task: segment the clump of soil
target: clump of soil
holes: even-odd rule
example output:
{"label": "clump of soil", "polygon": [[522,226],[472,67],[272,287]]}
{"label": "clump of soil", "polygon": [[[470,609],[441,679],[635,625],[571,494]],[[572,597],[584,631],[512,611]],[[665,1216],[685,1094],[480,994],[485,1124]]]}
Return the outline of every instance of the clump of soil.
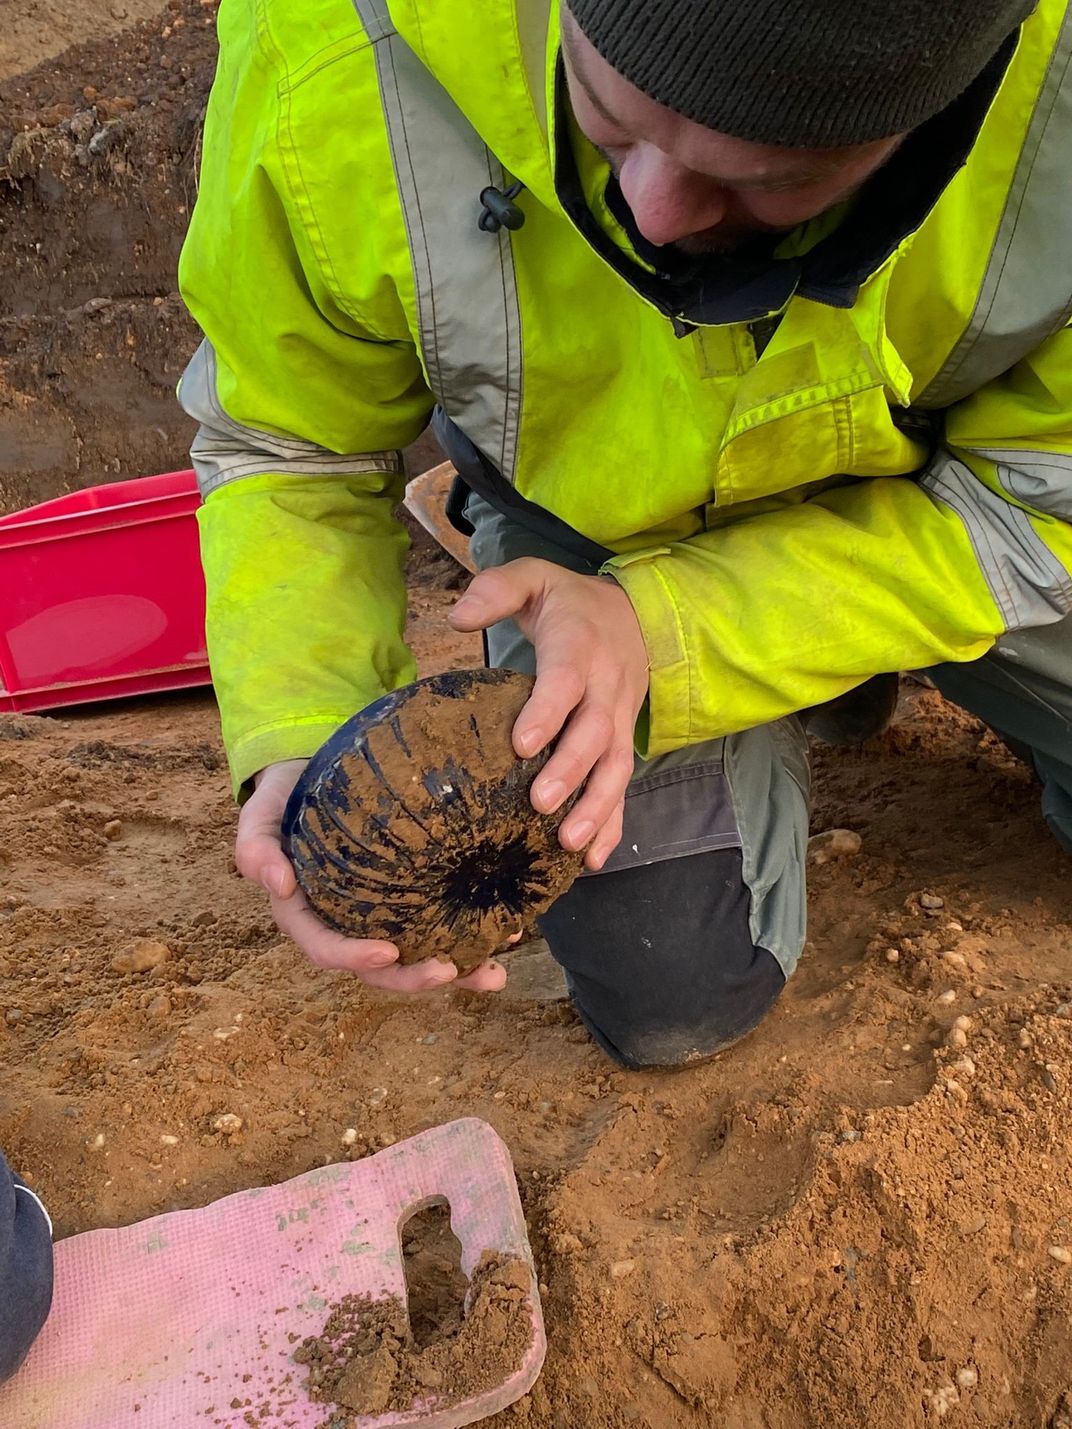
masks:
{"label": "clump of soil", "polygon": [[312,764],[287,821],[287,850],[311,906],[327,924],[347,935],[388,940],[398,946],[403,964],[439,956],[452,959],[463,973],[479,965],[566,891],[581,871],[583,855],[562,849],[557,833],[569,803],[550,816],[535,812],[528,797],[532,781],[550,754],[519,760],[511,744],[511,729],[531,691],[532,679],[512,672],[478,670],[457,677],[420,682],[402,704],[388,706],[373,724],[362,718],[336,734]]}
{"label": "clump of soil", "polygon": [[[295,1353],[294,1360],[309,1367],[306,1387],[312,1399],[363,1415],[410,1410],[416,1401],[426,1401],[429,1408],[441,1409],[483,1393],[506,1380],[520,1368],[532,1339],[531,1309],[532,1273],[525,1261],[484,1252],[472,1276],[469,1314],[428,1345],[420,1346],[411,1333],[405,1305],[396,1297],[375,1301],[366,1296],[347,1295],[334,1306],[320,1335],[305,1340]],[[340,1423],[334,1415],[326,1422],[334,1426]]]}

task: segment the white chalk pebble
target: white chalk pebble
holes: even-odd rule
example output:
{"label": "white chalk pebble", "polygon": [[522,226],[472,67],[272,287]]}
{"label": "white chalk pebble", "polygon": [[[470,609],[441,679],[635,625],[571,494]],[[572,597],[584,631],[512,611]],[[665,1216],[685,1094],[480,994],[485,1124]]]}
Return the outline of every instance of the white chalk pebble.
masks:
{"label": "white chalk pebble", "polygon": [[1020,1030],[1017,1041],[1019,1047],[1023,1050],[1029,1050],[1033,1045],[1033,1040],[1026,1028]]}
{"label": "white chalk pebble", "polygon": [[936,1418],[942,1418],[959,1403],[959,1395],[952,1384],[948,1384],[931,1391],[925,1391],[929,1397],[932,1410]]}
{"label": "white chalk pebble", "polygon": [[350,1147],[354,1145],[358,1138],[358,1133],[356,1129],[351,1127],[346,1129],[342,1134],[341,1141],[344,1146]]}
{"label": "white chalk pebble", "polygon": [[954,1019],[953,1028],[963,1032],[966,1034],[972,1030],[972,1020],[970,1016],[963,1014]]}
{"label": "white chalk pebble", "polygon": [[242,1130],[244,1124],[241,1117],[233,1113],[222,1113],[215,1118],[212,1123],[213,1129],[220,1134],[227,1136],[235,1135]]}
{"label": "white chalk pebble", "polygon": [[968,1041],[966,1033],[962,1030],[954,1026],[950,1031],[947,1037],[947,1044],[952,1048],[961,1050],[966,1048]]}
{"label": "white chalk pebble", "polygon": [[161,1134],[160,1139],[161,1144],[165,1146],[175,1146],[179,1144],[180,1138],[172,1134]]}
{"label": "white chalk pebble", "polygon": [[899,962],[900,956],[899,950],[895,948],[889,948],[885,954],[885,958],[888,963],[894,964]]}
{"label": "white chalk pebble", "polygon": [[936,999],[939,1004],[944,1005],[951,1005],[956,999],[957,995],[955,989],[947,989],[940,994]]}
{"label": "white chalk pebble", "polygon": [[973,1366],[965,1366],[958,1370],[956,1376],[957,1384],[962,1388],[966,1389],[975,1388],[978,1382],[978,1372]]}
{"label": "white chalk pebble", "polygon": [[1053,1260],[1062,1265],[1072,1264],[1072,1251],[1062,1245],[1052,1245],[1048,1247],[1048,1254]]}

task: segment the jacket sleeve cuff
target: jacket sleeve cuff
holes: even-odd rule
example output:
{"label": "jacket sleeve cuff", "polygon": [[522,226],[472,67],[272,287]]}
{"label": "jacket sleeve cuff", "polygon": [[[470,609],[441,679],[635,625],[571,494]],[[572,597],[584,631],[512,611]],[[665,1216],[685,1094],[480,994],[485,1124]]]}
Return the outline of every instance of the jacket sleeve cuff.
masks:
{"label": "jacket sleeve cuff", "polygon": [[650,758],[692,743],[690,690],[691,672],[679,611],[670,586],[661,572],[658,557],[671,554],[666,547],[659,550],[623,555],[608,562],[600,572],[614,578],[627,593],[639,621],[649,656],[649,696],[636,729],[636,751],[644,758]]}
{"label": "jacket sleeve cuff", "polygon": [[234,797],[242,804],[253,791],[253,777],[264,767],[282,761],[310,758],[321,746],[355,711],[340,714],[318,713],[302,719],[259,728],[240,738],[227,750]]}

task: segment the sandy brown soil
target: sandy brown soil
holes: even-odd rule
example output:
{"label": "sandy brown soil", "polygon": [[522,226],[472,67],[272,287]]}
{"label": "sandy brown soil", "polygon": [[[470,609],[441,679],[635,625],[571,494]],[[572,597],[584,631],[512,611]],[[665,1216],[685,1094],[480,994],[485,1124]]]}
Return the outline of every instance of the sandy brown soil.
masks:
{"label": "sandy brown soil", "polygon": [[[398,1001],[313,969],[274,931],[261,897],[232,872],[233,823],[212,702],[207,693],[0,723],[0,1144],[47,1199],[62,1235],[188,1206],[369,1151],[461,1113],[486,1117],[512,1148],[542,1283],[551,1349],[535,1392],[494,1422],[543,1428],[910,1429],[939,1422],[990,1429],[1068,1429],[1072,1422],[1072,1269],[1059,1252],[1072,1246],[1072,1044],[1069,862],[1046,837],[1029,774],[995,740],[928,691],[909,687],[895,729],[858,753],[817,753],[816,829],[846,826],[862,834],[861,854],[814,870],[808,952],[781,1005],[748,1041],[708,1064],[680,1074],[624,1074],[594,1049],[533,948],[515,955],[506,993]],[[166,17],[0,85],[0,227],[0,503],[15,505],[93,480],[177,464],[187,435],[169,391],[194,338],[175,301],[172,266],[184,219],[212,46],[204,6],[178,0]],[[472,641],[444,640],[436,561],[418,564],[411,630],[424,672],[480,659]],[[141,937],[163,941],[169,955],[151,971],[120,971],[114,962]],[[243,1119],[237,1135],[213,1129],[226,1112]],[[84,99],[87,83],[117,110]]]}
{"label": "sandy brown soil", "polygon": [[[0,63],[0,513],[85,485],[188,465],[191,425],[174,401],[174,387],[198,340],[176,292],[175,267],[196,190],[197,153],[215,56],[215,0],[170,0],[166,8],[110,39],[112,11],[143,14],[146,0],[84,0],[82,16],[99,15],[98,37],[55,58],[6,77]],[[10,17],[36,23],[36,0],[7,0],[0,21],[1,37]],[[410,470],[424,470],[438,458],[434,442],[425,437],[408,456]]]}
{"label": "sandy brown soil", "polygon": [[[175,265],[194,192],[195,152],[213,64],[215,10],[194,0],[172,0],[172,7],[115,39],[97,39],[0,84],[0,510],[46,498],[78,485],[185,465],[190,425],[174,403],[174,386],[197,337],[175,294]],[[8,7],[27,14],[25,0]]]}
{"label": "sandy brown soil", "polygon": [[156,15],[161,9],[160,0],[108,0],[102,4],[88,4],[83,0],[9,0],[3,11],[3,25],[0,29],[0,80],[22,71],[31,65],[46,63],[73,44],[110,33],[120,32],[138,19]]}

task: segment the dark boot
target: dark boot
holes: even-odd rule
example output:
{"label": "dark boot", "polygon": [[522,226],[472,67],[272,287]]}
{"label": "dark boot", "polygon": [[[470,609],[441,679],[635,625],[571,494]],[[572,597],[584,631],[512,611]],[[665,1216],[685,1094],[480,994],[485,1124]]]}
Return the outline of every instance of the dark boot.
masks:
{"label": "dark boot", "polygon": [[832,701],[802,713],[807,734],[831,745],[858,745],[884,731],[891,721],[898,700],[899,676],[894,673],[877,675]]}

